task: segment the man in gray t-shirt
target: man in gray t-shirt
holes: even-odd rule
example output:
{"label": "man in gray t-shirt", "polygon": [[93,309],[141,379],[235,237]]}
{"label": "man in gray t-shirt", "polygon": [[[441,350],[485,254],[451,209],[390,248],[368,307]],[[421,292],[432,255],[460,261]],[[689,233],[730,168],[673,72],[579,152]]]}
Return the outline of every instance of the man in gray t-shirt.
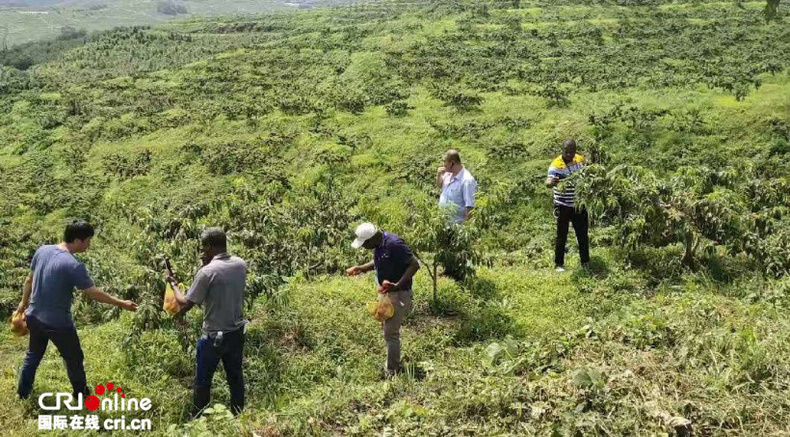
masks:
{"label": "man in gray t-shirt", "polygon": [[242,259],[224,253],[213,256],[211,261],[198,272],[186,296],[186,300],[198,305],[203,304],[204,318],[202,329],[205,335],[214,335],[220,332],[227,333],[238,330],[244,326],[242,312],[246,274],[246,264]]}
{"label": "man in gray t-shirt", "polygon": [[247,266],[243,259],[227,254],[227,239],[224,231],[218,228],[209,228],[202,233],[201,240],[204,266],[197,273],[190,289],[185,297],[178,287],[174,278],[168,277],[177,301],[181,308],[178,314],[184,314],[196,304],[203,305],[203,334],[197,342],[197,364],[193,398],[194,402],[193,416],[197,416],[209,403],[213,376],[220,361],[222,361],[231,394],[231,410],[238,415],[244,408],[245,389],[242,369],[245,320],[242,313]]}

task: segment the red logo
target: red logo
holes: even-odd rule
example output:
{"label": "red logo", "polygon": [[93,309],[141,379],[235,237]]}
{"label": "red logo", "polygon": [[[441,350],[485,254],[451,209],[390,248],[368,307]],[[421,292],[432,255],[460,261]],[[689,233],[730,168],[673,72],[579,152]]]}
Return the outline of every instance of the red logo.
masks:
{"label": "red logo", "polygon": [[105,394],[110,395],[114,391],[120,394],[121,398],[125,398],[125,395],[122,391],[122,387],[117,387],[111,382],[109,382],[104,385],[100,384],[95,387],[95,395],[88,396],[85,402],[85,407],[89,410],[94,411],[99,408],[100,404],[100,400],[96,395],[104,395]]}
{"label": "red logo", "polygon": [[[132,397],[127,398],[121,387],[111,382],[104,384],[100,384],[95,387],[95,394],[83,399],[83,394],[79,393],[76,399],[69,393],[44,393],[39,396],[39,404],[43,410],[59,410],[63,404],[70,410],[79,410],[85,408],[91,411],[101,410],[104,411],[147,411],[152,407],[150,398],[137,399]],[[55,398],[55,405],[48,405],[45,400],[49,398]]]}

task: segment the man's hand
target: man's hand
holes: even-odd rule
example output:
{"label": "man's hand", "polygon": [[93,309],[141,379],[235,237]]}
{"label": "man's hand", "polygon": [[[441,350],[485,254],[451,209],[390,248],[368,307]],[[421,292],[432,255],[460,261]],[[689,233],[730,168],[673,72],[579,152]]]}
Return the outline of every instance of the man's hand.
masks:
{"label": "man's hand", "polygon": [[442,188],[443,186],[443,180],[444,174],[447,172],[446,167],[442,166],[437,169],[436,180],[435,180],[437,188]]}
{"label": "man's hand", "polygon": [[173,291],[176,301],[179,305],[183,307],[187,302],[182,290],[180,289],[178,281],[172,276],[166,273],[166,281],[171,287]]}
{"label": "man's hand", "polygon": [[548,177],[546,180],[546,184],[548,187],[552,187],[556,186],[559,182],[560,180],[559,176],[555,176],[551,177]]}
{"label": "man's hand", "polygon": [[119,307],[128,311],[130,311],[134,312],[137,310],[138,306],[135,302],[129,300],[125,300],[120,302],[119,301],[118,307]]}
{"label": "man's hand", "polygon": [[384,280],[381,285],[379,289],[379,293],[386,293],[391,292],[398,291],[399,288],[398,285],[388,280]]}
{"label": "man's hand", "polygon": [[355,276],[361,274],[362,272],[359,266],[353,266],[346,270],[346,274],[350,276]]}

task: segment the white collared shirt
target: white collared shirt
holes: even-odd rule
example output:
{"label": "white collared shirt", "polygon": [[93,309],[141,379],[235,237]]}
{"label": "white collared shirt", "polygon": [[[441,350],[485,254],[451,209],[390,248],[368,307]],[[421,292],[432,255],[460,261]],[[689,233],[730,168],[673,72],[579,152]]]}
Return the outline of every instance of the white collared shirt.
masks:
{"label": "white collared shirt", "polygon": [[456,223],[460,223],[464,221],[466,208],[475,208],[475,196],[477,189],[477,182],[469,171],[464,168],[454,176],[450,172],[446,172],[443,176],[443,186],[441,195],[439,201],[439,206],[453,205],[458,209],[452,220]]}

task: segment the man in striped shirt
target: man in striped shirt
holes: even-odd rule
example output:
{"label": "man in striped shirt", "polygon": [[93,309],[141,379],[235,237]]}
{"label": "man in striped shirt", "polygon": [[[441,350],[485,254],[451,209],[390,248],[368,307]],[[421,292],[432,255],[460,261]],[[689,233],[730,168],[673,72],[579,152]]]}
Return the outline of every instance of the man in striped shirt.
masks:
{"label": "man in striped shirt", "polygon": [[574,208],[574,186],[567,181],[562,188],[557,185],[562,181],[567,178],[573,173],[582,169],[584,164],[583,156],[576,153],[577,145],[575,139],[568,139],[564,141],[562,154],[553,160],[549,168],[546,183],[548,187],[553,188],[554,194],[554,214],[557,220],[557,232],[555,248],[555,266],[557,272],[564,272],[564,259],[569,223],[573,224],[579,247],[580,259],[582,267],[587,267],[589,260],[588,215],[584,208],[578,209]]}

